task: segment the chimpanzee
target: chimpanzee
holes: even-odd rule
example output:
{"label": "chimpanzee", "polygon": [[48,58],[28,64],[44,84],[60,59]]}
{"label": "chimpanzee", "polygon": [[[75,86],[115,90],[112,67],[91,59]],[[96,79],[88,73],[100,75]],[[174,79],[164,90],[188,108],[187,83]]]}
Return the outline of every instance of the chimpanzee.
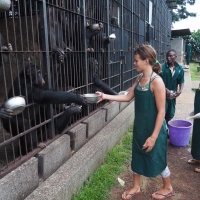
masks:
{"label": "chimpanzee", "polygon": [[107,49],[108,45],[109,44],[113,41],[114,41],[116,37],[114,33],[109,36],[105,36],[107,35],[102,31],[97,35],[95,36],[95,40],[99,41],[99,45],[98,43],[94,43],[97,44],[94,46],[98,45],[97,46],[96,48],[95,46],[95,51],[96,49],[101,51],[103,54],[106,49]]}
{"label": "chimpanzee", "polygon": [[[68,20],[63,14],[62,16],[62,12],[57,9],[59,8],[55,8],[52,6],[47,6],[47,15],[48,25],[49,43],[49,47],[51,52],[52,50],[52,55],[55,56],[55,61],[57,61],[60,63],[62,63],[64,61],[64,57],[65,51],[71,51],[71,49],[67,47],[66,43],[64,42],[63,31],[64,26],[67,26],[67,20]],[[39,32],[40,48],[43,50],[45,50],[44,36],[44,24],[42,21],[42,17],[41,17],[39,25]],[[62,22],[62,26],[61,24]],[[63,25],[63,29],[62,27]]]}
{"label": "chimpanzee", "polygon": [[92,79],[93,75],[98,73],[98,62],[95,58],[91,57],[89,57],[88,60],[88,78],[89,82],[93,80]]}
{"label": "chimpanzee", "polygon": [[[10,119],[2,119],[4,128],[15,136],[29,129],[37,123],[35,120],[40,108],[39,109],[40,105],[57,104],[75,103],[76,104],[86,106],[87,102],[82,96],[72,93],[74,92],[56,91],[52,90],[43,88],[44,83],[45,83],[43,78],[41,72],[37,66],[30,64],[25,67],[20,73],[18,77],[14,81],[13,86],[10,90],[8,94],[8,98],[21,95],[26,97],[28,105],[23,112],[15,116]],[[25,154],[33,149],[37,147],[37,140],[36,131],[34,130],[21,137],[20,136],[21,148],[22,154]],[[67,123],[64,119],[69,120],[69,116],[72,114],[81,112],[79,106],[75,106],[69,108],[65,110],[63,114],[57,121],[57,126],[59,134],[67,125],[68,121]],[[44,144],[40,144],[42,145],[38,147],[44,147]]]}
{"label": "chimpanzee", "polygon": [[90,26],[89,21],[87,21],[86,32],[86,39],[87,51],[90,52],[94,52],[94,36],[98,34],[98,32],[99,34],[102,28],[103,28],[103,24],[101,22],[97,24],[91,24]]}
{"label": "chimpanzee", "polygon": [[102,22],[105,21],[107,21],[107,17],[105,13],[106,13],[107,9],[107,1],[99,1],[89,0],[85,0],[85,12],[87,17],[91,19],[97,19]]}
{"label": "chimpanzee", "polygon": [[82,106],[72,104],[72,105],[66,107],[66,109],[62,115],[57,119],[56,126],[58,134],[62,133],[62,132],[66,127],[70,121],[70,120],[72,116],[72,115],[77,114],[81,112]]}
{"label": "chimpanzee", "polygon": [[118,18],[113,16],[111,17],[110,18],[110,23],[111,25],[119,27]]}
{"label": "chimpanzee", "polygon": [[86,50],[89,52],[94,52],[94,36],[98,34],[102,30],[103,26],[103,25],[101,22],[93,24],[90,24],[88,19],[87,21],[86,24],[86,27],[83,27],[83,19],[79,16],[72,19],[74,21],[73,28],[73,34],[74,35],[70,34],[72,36],[73,44],[76,50],[78,51],[82,51],[83,49],[82,47],[85,45],[83,44],[84,38],[84,30],[82,29],[86,28]]}
{"label": "chimpanzee", "polygon": [[80,14],[80,10],[79,1],[77,0],[68,0],[64,2],[65,5],[64,6],[66,9],[74,12]]}
{"label": "chimpanzee", "polygon": [[[12,51],[13,49],[12,50],[12,45],[10,43],[6,43],[6,42],[3,37],[0,31],[0,52],[3,51]],[[2,65],[2,53],[0,53],[0,68]]]}
{"label": "chimpanzee", "polygon": [[93,77],[93,81],[94,85],[105,93],[108,94],[112,95],[116,95],[119,94],[112,89],[106,84],[102,82],[99,78],[97,74],[94,74]]}

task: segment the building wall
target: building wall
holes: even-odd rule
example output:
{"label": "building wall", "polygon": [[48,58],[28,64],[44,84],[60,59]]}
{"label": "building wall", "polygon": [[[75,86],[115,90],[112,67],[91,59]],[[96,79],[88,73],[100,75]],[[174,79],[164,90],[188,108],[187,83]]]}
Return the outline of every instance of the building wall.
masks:
{"label": "building wall", "polygon": [[184,57],[184,43],[182,38],[174,38],[171,42],[171,48],[175,50],[176,50],[177,54],[177,58],[176,60],[179,64],[183,65]]}

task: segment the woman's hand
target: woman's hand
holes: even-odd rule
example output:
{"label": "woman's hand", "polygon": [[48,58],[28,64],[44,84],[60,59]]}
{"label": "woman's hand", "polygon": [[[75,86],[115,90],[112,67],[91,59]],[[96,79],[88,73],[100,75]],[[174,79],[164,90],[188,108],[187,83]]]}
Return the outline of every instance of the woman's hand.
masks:
{"label": "woman's hand", "polygon": [[142,149],[147,149],[146,152],[150,152],[153,148],[155,144],[156,140],[157,139],[153,137],[149,137],[144,144]]}
{"label": "woman's hand", "polygon": [[96,91],[95,93],[100,95],[100,98],[98,102],[97,103],[101,102],[104,98],[104,95],[106,95],[102,92]]}

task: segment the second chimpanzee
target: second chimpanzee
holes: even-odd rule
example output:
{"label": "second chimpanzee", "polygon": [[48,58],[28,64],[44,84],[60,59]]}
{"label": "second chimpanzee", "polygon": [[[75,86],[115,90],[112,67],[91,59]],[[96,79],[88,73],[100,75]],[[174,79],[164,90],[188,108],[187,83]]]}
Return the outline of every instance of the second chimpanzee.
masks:
{"label": "second chimpanzee", "polygon": [[99,34],[102,28],[103,28],[103,24],[101,22],[97,24],[91,24],[90,26],[89,21],[87,21],[86,32],[86,37],[87,51],[90,52],[94,52],[94,36],[98,34],[98,32]]}
{"label": "second chimpanzee", "polygon": [[[42,78],[41,71],[34,65],[30,64],[25,67],[20,73],[18,77],[14,81],[13,86],[10,90],[8,94],[8,98],[21,95],[26,97],[27,103],[28,105],[23,112],[15,116],[10,119],[2,119],[4,128],[14,136],[24,132],[37,124],[36,119],[37,114],[39,113],[40,105],[57,104],[64,104],[68,103],[69,104],[74,103],[80,105],[86,106],[87,103],[82,96],[72,93],[74,92],[56,91],[47,89],[47,90],[43,89],[44,81],[43,76]],[[30,151],[34,148],[38,147],[37,140],[37,135],[35,130],[31,130],[30,132],[20,138],[21,148],[22,154],[25,154]],[[59,134],[69,123],[64,119],[69,120],[69,115],[80,112],[79,106],[74,106],[76,107],[71,107],[65,110],[62,116],[57,121],[57,126]],[[40,147],[44,147],[42,143]]]}
{"label": "second chimpanzee", "polygon": [[107,49],[108,45],[116,39],[116,35],[114,33],[108,36],[106,36],[106,34],[102,31],[97,35],[95,36],[95,40],[99,42],[97,43],[96,41],[95,46],[95,50],[100,50],[103,54],[106,49]]}
{"label": "second chimpanzee", "polygon": [[[71,51],[71,49],[67,47],[66,43],[64,42],[63,29],[66,29],[67,24],[67,20],[68,20],[59,9],[49,5],[47,7],[47,17],[48,27],[49,43],[49,47],[51,52],[52,50],[52,55],[54,58],[54,60],[60,62],[58,63],[62,63],[64,61],[64,57],[65,51]],[[44,24],[41,17],[39,25],[39,36],[40,48],[44,51],[45,51],[44,34],[45,36],[44,29]]]}
{"label": "second chimpanzee", "polygon": [[12,49],[12,45],[10,43],[6,43],[6,42],[1,33],[0,31],[0,68],[2,65],[2,55],[1,51],[10,51],[14,50]]}

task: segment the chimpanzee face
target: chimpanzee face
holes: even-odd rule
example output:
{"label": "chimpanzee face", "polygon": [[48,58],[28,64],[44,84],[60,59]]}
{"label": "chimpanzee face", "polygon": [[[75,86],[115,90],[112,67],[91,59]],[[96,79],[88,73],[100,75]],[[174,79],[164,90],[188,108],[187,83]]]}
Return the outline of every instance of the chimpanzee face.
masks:
{"label": "chimpanzee face", "polygon": [[42,86],[46,83],[45,82],[42,76],[41,71],[40,69],[33,65],[30,66],[29,65],[27,69],[26,67],[26,73],[33,84],[38,84],[36,85]]}

